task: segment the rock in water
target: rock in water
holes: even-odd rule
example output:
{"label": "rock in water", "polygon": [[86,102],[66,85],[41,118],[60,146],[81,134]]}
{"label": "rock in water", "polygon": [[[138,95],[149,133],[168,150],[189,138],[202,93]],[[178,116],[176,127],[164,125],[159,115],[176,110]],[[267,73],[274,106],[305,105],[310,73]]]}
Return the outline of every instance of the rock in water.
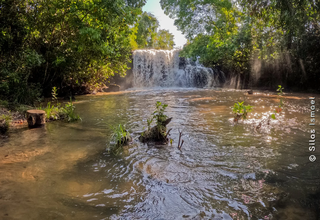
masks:
{"label": "rock in water", "polygon": [[172,119],[173,118],[169,118],[163,122],[159,127],[157,126],[155,126],[150,129],[143,132],[139,138],[140,141],[144,143],[147,142],[160,142],[167,143],[168,139],[167,140],[166,125],[169,124]]}
{"label": "rock in water", "polygon": [[41,110],[28,110],[27,113],[27,119],[28,125],[30,128],[40,126],[45,124],[46,120],[46,115],[45,111]]}

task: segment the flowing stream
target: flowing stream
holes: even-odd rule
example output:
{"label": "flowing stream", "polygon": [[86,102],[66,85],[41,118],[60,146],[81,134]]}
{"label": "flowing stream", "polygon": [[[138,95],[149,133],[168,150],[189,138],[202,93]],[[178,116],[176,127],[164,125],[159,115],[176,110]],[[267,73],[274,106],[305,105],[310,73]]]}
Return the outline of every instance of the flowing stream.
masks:
{"label": "flowing stream", "polygon": [[[259,129],[254,129],[264,115],[270,114],[280,101],[275,93],[262,92],[249,96],[242,91],[214,89],[176,88],[159,88],[135,90],[99,95],[80,96],[75,103],[77,112],[82,116],[82,123],[48,122],[44,128],[29,129],[23,128],[11,131],[9,139],[0,142],[0,219],[37,219],[81,220],[90,219],[252,219],[316,220],[320,218],[320,158],[312,164],[308,159],[310,153],[308,149],[310,110],[309,94],[285,94],[285,109],[277,119]],[[147,126],[146,120],[154,110],[156,100],[168,104],[166,114],[174,119],[167,127],[172,129],[173,144],[163,147],[155,146],[139,143],[137,137]],[[109,125],[116,125],[120,123],[125,124],[134,138],[134,142],[117,155],[109,155],[106,149],[110,144],[111,129]],[[233,124],[231,109],[235,101],[242,101],[255,107],[245,123]],[[181,152],[177,148],[179,134],[182,130],[184,143]],[[319,119],[314,127],[319,130]],[[320,119],[318,110],[315,118]]]}

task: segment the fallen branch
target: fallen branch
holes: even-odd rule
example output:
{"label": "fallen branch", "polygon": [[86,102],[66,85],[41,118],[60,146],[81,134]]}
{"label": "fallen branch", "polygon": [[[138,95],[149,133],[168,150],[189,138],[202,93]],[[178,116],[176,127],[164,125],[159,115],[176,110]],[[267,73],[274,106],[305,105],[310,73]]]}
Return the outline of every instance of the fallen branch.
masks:
{"label": "fallen branch", "polygon": [[[182,134],[183,136],[182,131],[179,130],[179,139],[178,144],[178,148],[181,152],[181,148],[184,142],[184,140],[183,140],[181,141]],[[181,142],[181,146],[180,144],[180,140]]]}

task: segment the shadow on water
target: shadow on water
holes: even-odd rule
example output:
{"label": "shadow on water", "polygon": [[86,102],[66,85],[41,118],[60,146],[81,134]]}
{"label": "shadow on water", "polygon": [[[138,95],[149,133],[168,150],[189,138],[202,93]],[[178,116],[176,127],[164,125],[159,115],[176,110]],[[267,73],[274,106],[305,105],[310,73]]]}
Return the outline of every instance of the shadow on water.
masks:
{"label": "shadow on water", "polygon": [[[48,123],[44,129],[23,130],[12,133],[10,139],[0,149],[0,218],[9,219],[289,219],[319,219],[319,199],[320,171],[318,163],[309,163],[306,144],[309,140],[308,125],[309,116],[308,107],[308,97],[302,94],[286,96],[286,108],[279,120],[273,121],[271,125],[255,131],[254,127],[264,115],[277,105],[277,96],[261,93],[254,96],[248,96],[238,91],[194,89],[158,89],[98,96],[81,96],[76,104],[83,121],[79,123],[68,123],[58,122]],[[137,142],[137,136],[147,125],[146,120],[153,111],[156,100],[168,104],[167,113],[173,119],[169,126],[172,130],[171,136],[174,144],[161,148],[156,148]],[[134,138],[134,143],[124,148],[120,155],[109,155],[106,150],[110,142],[111,126],[119,123],[126,124]],[[245,123],[233,124],[231,110],[232,103],[246,99],[246,104],[254,105],[255,111]],[[177,148],[179,134],[178,129],[182,130],[185,143],[181,152]]]}

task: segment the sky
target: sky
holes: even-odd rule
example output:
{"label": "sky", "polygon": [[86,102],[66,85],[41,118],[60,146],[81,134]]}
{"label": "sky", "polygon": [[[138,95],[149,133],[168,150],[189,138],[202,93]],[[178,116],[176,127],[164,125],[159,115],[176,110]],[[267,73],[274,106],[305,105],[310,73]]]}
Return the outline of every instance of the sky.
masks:
{"label": "sky", "polygon": [[165,15],[160,5],[160,1],[158,0],[147,0],[147,2],[145,6],[141,9],[144,11],[152,13],[158,20],[160,25],[160,29],[164,29],[169,30],[169,32],[173,34],[174,36],[175,47],[182,47],[187,41],[183,34],[182,35],[181,31],[178,31],[176,26],[174,26],[174,20],[170,18],[168,17],[170,16]]}

